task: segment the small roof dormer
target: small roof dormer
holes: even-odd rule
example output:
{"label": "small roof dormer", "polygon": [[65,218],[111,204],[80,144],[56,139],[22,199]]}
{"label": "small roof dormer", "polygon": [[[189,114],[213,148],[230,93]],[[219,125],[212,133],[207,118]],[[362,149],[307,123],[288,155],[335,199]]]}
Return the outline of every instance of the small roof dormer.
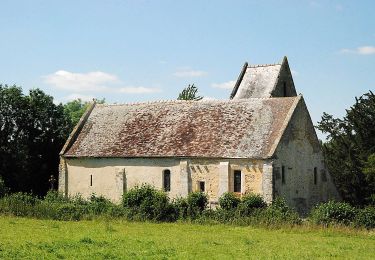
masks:
{"label": "small roof dormer", "polygon": [[244,65],[233,90],[229,99],[265,98],[276,97],[286,97],[297,96],[291,71],[286,57],[284,57],[282,63],[259,65],[250,65],[246,62]]}

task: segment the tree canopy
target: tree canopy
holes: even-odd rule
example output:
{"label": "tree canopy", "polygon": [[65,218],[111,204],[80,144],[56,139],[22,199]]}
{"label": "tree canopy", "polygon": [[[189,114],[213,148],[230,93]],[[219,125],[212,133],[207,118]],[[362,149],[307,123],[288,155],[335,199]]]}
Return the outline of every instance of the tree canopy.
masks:
{"label": "tree canopy", "polygon": [[202,99],[204,97],[197,95],[198,89],[194,84],[190,85],[189,83],[188,87],[184,88],[180,94],[179,95],[177,99],[180,100],[191,100],[198,101]]}
{"label": "tree canopy", "polygon": [[[78,98],[69,102],[64,105],[64,110],[66,114],[71,120],[73,126],[75,126],[79,121],[82,115],[83,115],[87,108],[90,103],[91,102],[85,102]],[[99,100],[95,100],[97,104],[98,103],[101,104],[105,103],[105,98]]]}
{"label": "tree canopy", "polygon": [[21,88],[14,86],[0,85],[0,175],[4,181],[6,186],[12,191],[24,191],[42,195],[48,190],[49,184],[48,179],[52,174],[57,178],[58,173],[59,153],[72,128],[72,124],[71,120],[64,112],[63,104],[55,105],[52,97],[37,89],[30,90],[28,95],[24,95]]}
{"label": "tree canopy", "polygon": [[326,113],[323,114],[322,119],[318,124],[317,128],[324,133],[328,134],[327,141],[323,146],[326,162],[329,169],[340,192],[345,200],[354,204],[367,204],[375,202],[375,96],[373,92],[369,91],[360,97],[355,99],[355,104],[346,111],[346,115],[342,119],[336,118]]}

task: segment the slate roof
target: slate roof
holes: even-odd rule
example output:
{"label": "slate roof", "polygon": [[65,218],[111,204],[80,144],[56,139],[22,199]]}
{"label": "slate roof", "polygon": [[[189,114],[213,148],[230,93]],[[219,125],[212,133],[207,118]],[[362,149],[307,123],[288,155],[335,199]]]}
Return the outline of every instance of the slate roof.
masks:
{"label": "slate roof", "polygon": [[271,94],[275,87],[281,68],[282,64],[270,64],[264,65],[246,66],[244,73],[239,80],[239,85],[234,89],[234,93],[232,93],[232,99],[241,99],[255,97],[265,97],[263,98],[271,97]]}
{"label": "slate roof", "polygon": [[81,123],[72,134],[62,152],[63,157],[182,157],[227,158],[267,158],[271,157],[291,116],[301,97],[273,98],[255,98],[239,100],[211,101],[171,101],[131,104],[114,105],[98,104],[84,116]]}

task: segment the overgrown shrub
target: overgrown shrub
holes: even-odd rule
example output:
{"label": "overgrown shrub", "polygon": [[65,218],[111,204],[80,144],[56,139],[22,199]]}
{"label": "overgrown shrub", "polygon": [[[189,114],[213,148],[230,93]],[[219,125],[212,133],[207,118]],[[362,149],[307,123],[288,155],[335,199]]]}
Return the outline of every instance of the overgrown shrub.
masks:
{"label": "overgrown shrub", "polygon": [[40,203],[39,199],[35,197],[30,194],[18,192],[18,193],[9,194],[3,197],[0,201],[0,212],[17,216],[33,216],[34,208],[36,204]]}
{"label": "overgrown shrub", "polygon": [[255,215],[259,223],[263,225],[269,226],[286,225],[284,224],[291,225],[298,225],[302,223],[301,219],[296,211],[287,206],[285,199],[281,198],[276,198],[271,205],[263,210],[259,210]]}
{"label": "overgrown shrub", "polygon": [[117,218],[126,217],[127,215],[127,210],[121,205],[116,205],[114,204],[109,208],[107,212],[107,216],[111,218]]}
{"label": "overgrown shrub", "polygon": [[88,211],[93,215],[100,215],[106,213],[113,205],[113,203],[109,200],[102,196],[97,196],[94,194],[92,194],[89,200],[88,207]]}
{"label": "overgrown shrub", "polygon": [[237,210],[225,210],[221,208],[214,210],[205,210],[202,215],[198,217],[195,221],[199,223],[205,223],[209,224],[214,223],[221,223],[237,225],[253,225],[257,226],[278,227],[287,225],[290,226],[298,225],[302,223],[302,221],[297,212],[292,209],[288,207],[283,199],[276,199],[274,203],[266,208],[266,205],[261,203],[257,204],[248,204],[255,206],[264,206],[257,208],[249,208],[248,215],[241,213],[241,206],[239,203]]}
{"label": "overgrown shrub", "polygon": [[202,213],[206,208],[208,204],[208,198],[206,194],[202,192],[193,192],[188,195],[187,200],[188,208],[187,213],[188,217],[192,218],[196,218],[196,217],[201,215]]}
{"label": "overgrown shrub", "polygon": [[72,220],[77,221],[83,219],[86,214],[87,217],[88,213],[88,210],[86,206],[70,203],[63,203],[65,204],[58,205],[54,219],[59,220],[70,221]]}
{"label": "overgrown shrub", "polygon": [[176,215],[178,219],[185,219],[188,217],[189,205],[187,199],[188,198],[184,198],[181,197],[174,199],[172,203],[176,211]]}
{"label": "overgrown shrub", "polygon": [[370,206],[363,209],[360,209],[357,214],[354,221],[356,227],[364,227],[368,229],[374,229],[375,227],[375,207]]}
{"label": "overgrown shrub", "polygon": [[261,195],[255,194],[248,194],[244,196],[243,196],[240,203],[238,207],[239,214],[242,216],[247,216],[251,215],[254,210],[254,209],[258,209],[265,208],[267,205],[265,201],[263,199]]}
{"label": "overgrown shrub", "polygon": [[69,202],[69,198],[63,195],[63,194],[58,192],[58,191],[57,191],[52,190],[48,191],[44,198],[44,201],[50,203],[65,203]]}
{"label": "overgrown shrub", "polygon": [[341,224],[348,225],[353,222],[356,214],[356,209],[347,203],[342,202],[328,201],[330,202],[320,204],[313,209],[311,213],[311,218],[314,223],[326,225],[338,223]]}
{"label": "overgrown shrub", "polygon": [[235,210],[240,202],[241,200],[232,192],[225,192],[219,199],[219,206],[224,210]]}
{"label": "overgrown shrub", "polygon": [[169,221],[175,218],[175,211],[172,204],[169,202],[169,198],[165,192],[157,190],[153,187],[145,184],[140,187],[136,187],[130,190],[124,194],[123,199],[123,206],[129,210],[129,217],[133,219],[146,220],[165,221]]}
{"label": "overgrown shrub", "polygon": [[0,198],[4,197],[6,195],[7,191],[7,187],[6,187],[4,182],[2,178],[1,177],[0,175]]}

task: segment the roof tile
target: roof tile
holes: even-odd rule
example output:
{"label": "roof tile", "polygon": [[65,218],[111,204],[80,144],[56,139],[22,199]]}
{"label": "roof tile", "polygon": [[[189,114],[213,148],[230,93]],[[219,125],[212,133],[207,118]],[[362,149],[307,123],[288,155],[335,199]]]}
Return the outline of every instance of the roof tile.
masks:
{"label": "roof tile", "polygon": [[282,132],[289,113],[298,97],[286,97],[284,98],[257,98],[223,101],[174,101],[132,104],[114,105],[97,104],[89,116],[77,138],[64,155],[68,157],[204,157],[227,158],[266,158],[269,154],[270,150]]}

